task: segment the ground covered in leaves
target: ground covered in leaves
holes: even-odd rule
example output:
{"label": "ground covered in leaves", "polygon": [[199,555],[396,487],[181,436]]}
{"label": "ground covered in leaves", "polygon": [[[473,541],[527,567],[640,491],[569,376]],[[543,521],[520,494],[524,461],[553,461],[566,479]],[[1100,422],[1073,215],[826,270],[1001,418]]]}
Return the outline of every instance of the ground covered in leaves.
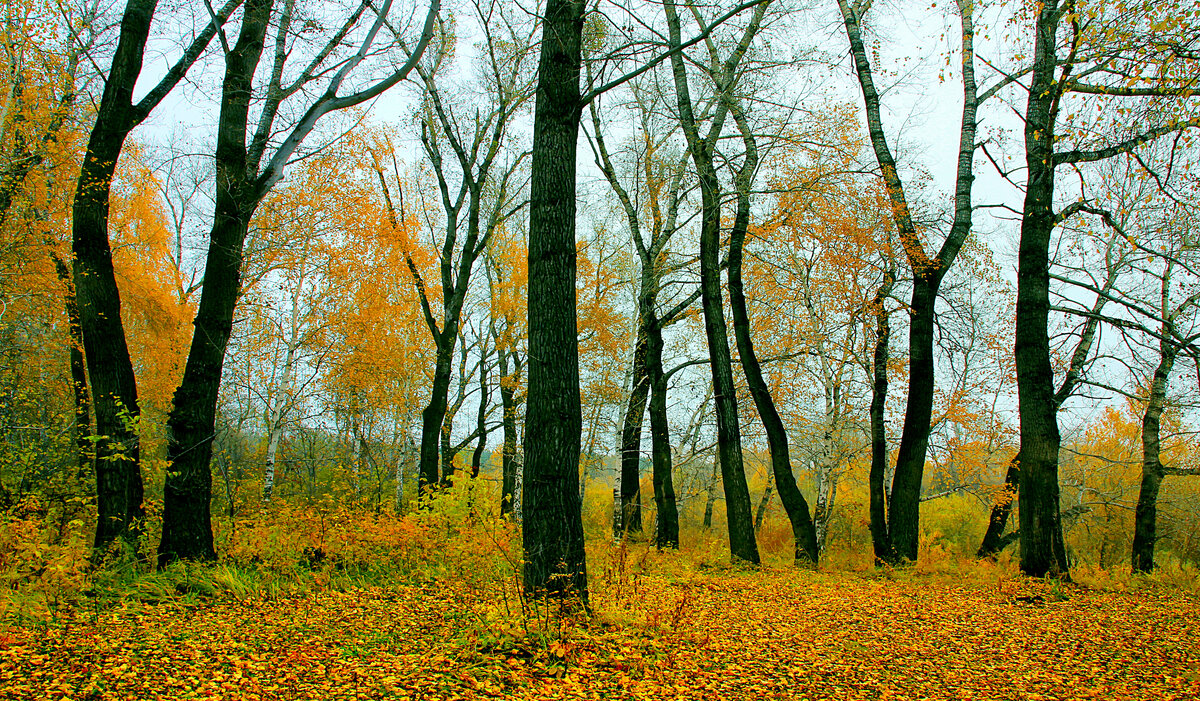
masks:
{"label": "ground covered in leaves", "polygon": [[992,579],[775,570],[758,572],[714,570],[666,576],[649,569],[637,576],[597,574],[596,615],[587,620],[561,620],[550,611],[523,610],[518,599],[501,600],[446,583],[315,591],[301,595],[205,599],[186,596],[157,603],[131,599],[114,604],[64,607],[52,621],[7,621],[0,629],[0,697],[7,699],[441,699],[445,698],[816,699],[1200,699],[1200,603],[1194,594],[1153,585],[1138,591],[1113,591],[1000,577]]}

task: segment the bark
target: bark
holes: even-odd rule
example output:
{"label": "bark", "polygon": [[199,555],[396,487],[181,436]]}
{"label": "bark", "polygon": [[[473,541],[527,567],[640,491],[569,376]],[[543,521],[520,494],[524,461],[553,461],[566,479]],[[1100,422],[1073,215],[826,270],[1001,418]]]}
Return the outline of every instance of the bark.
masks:
{"label": "bark", "polygon": [[641,448],[644,418],[650,391],[650,381],[646,366],[647,342],[645,325],[640,320],[631,368],[632,374],[632,383],[623,420],[621,436],[620,501],[620,522],[614,535],[621,537],[628,533],[641,533],[643,529],[641,507],[640,478]]}
{"label": "bark", "polygon": [[835,505],[837,485],[840,475],[834,466],[825,465],[820,467],[816,502],[814,512],[814,523],[817,552],[823,552],[826,546],[829,525]]}
{"label": "bark", "polygon": [[[1170,339],[1171,330],[1168,323],[1164,323],[1159,344],[1160,360],[1155,370],[1143,418],[1141,435],[1143,451],[1142,476],[1136,508],[1131,560],[1133,572],[1150,573],[1154,568],[1154,554],[1156,537],[1157,502],[1164,471],[1161,457],[1160,424],[1165,404],[1169,378],[1179,349]],[[1170,283],[1170,262],[1168,272],[1164,275],[1162,291],[1164,317],[1171,318],[1166,313]]]}
{"label": "bark", "polygon": [[705,530],[711,529],[714,506],[717,499],[717,485],[719,484],[720,468],[719,458],[713,460],[713,469],[708,485],[706,503],[703,521],[703,526]]}
{"label": "bark", "polygon": [[[422,497],[432,488],[439,485],[439,462],[441,453],[439,445],[447,407],[453,356],[453,341],[442,341],[443,334],[451,330],[448,325],[435,337],[436,351],[435,369],[431,389],[430,400],[422,411],[422,425],[418,471],[418,496]],[[450,338],[457,340],[457,328],[453,328],[454,333]]]}
{"label": "bark", "polygon": [[224,360],[240,286],[244,242],[253,213],[262,195],[255,197],[255,185],[247,150],[248,117],[254,79],[270,24],[272,0],[247,0],[238,39],[227,56],[218,126],[215,158],[217,187],[203,289],[194,325],[195,329],[181,384],[176,391],[168,421],[169,437],[167,451],[171,467],[164,482],[163,527],[158,553],[159,568],[179,559],[210,561],[216,559],[210,519],[211,477],[210,466],[217,400]]}
{"label": "bark", "polygon": [[[1056,410],[1062,406],[1083,380],[1084,369],[1089,359],[1099,328],[1100,315],[1119,276],[1119,272],[1125,263],[1123,259],[1115,262],[1109,261],[1107,278],[1086,319],[1063,380],[1054,396]],[[1019,450],[1007,467],[1003,486],[995,501],[989,516],[988,525],[976,557],[985,558],[994,557],[1012,541],[1006,540],[1003,535],[1018,495],[1020,475],[1021,454]],[[1121,232],[1113,232],[1119,237]]]}
{"label": "bark", "polygon": [[90,411],[90,398],[88,388],[86,366],[83,350],[83,339],[78,306],[73,288],[70,267],[55,253],[53,259],[58,279],[66,288],[64,299],[65,310],[67,314],[69,344],[69,362],[72,385],[74,405],[76,449],[78,466],[78,476],[82,479],[89,479],[93,473],[92,456],[93,452]]}
{"label": "bark", "polygon": [[480,397],[476,420],[477,425],[476,430],[478,434],[477,443],[471,457],[471,478],[477,478],[481,467],[482,456],[486,447],[488,432],[488,428],[486,423],[488,403],[490,393],[487,378],[487,364],[484,357],[480,360]]}
{"label": "bark", "polygon": [[876,334],[872,369],[873,373],[872,394],[870,409],[871,453],[871,464],[869,476],[869,515],[874,557],[879,562],[894,564],[897,560],[890,536],[886,510],[887,498],[887,472],[889,465],[886,430],[884,419],[888,386],[887,365],[889,357],[890,327],[889,311],[884,307],[894,285],[896,276],[894,268],[888,268],[871,306],[876,316]]}
{"label": "bark", "polygon": [[647,367],[651,389],[649,406],[652,447],[652,474],[656,512],[655,545],[660,549],[666,548],[679,549],[679,519],[677,498],[673,484],[672,458],[667,417],[667,378],[662,367],[663,338],[660,329],[656,323],[649,331]]}
{"label": "bark", "polygon": [[[818,560],[817,536],[807,501],[798,487],[791,467],[789,443],[785,428],[767,384],[750,335],[750,323],[742,278],[743,248],[750,221],[750,190],[758,163],[758,153],[753,133],[739,106],[730,99],[732,111],[746,147],[745,161],[736,176],[737,194],[737,209],[730,237],[729,264],[727,273],[735,336],[742,368],[753,400],[767,437],[774,481],[792,529],[794,542],[794,561],[798,564],[815,565]],[[770,490],[769,484],[754,524],[755,532],[760,528]]]}
{"label": "bark", "polygon": [[976,556],[980,558],[990,558],[1000,553],[1010,541],[1006,541],[1003,535],[1016,500],[1019,482],[1019,469],[1021,462],[1021,455],[1019,451],[1010,461],[1006,470],[1004,483],[990,512],[988,525]]}
{"label": "bark", "polygon": [[1019,478],[1021,570],[1029,576],[1068,576],[1068,569],[1059,510],[1058,457],[1061,441],[1057,420],[1048,332],[1049,300],[1049,248],[1055,221],[1052,209],[1054,189],[1054,128],[1061,90],[1055,79],[1057,59],[1055,43],[1062,10],[1052,3],[1038,9],[1031,81],[1025,120],[1025,143],[1028,173],[1018,256],[1018,291],[1016,308],[1015,355],[1019,401],[1021,460]]}
{"label": "bark", "polygon": [[768,480],[758,504],[755,515],[754,523],[754,527],[756,534],[760,532],[774,491],[772,483]]}
{"label": "bark", "polygon": [[514,355],[503,349],[498,349],[501,378],[500,390],[503,414],[502,421],[504,440],[502,450],[502,484],[500,513],[502,517],[511,517],[515,503],[516,483],[518,467],[517,462],[517,415],[518,409],[512,379],[519,375],[519,365],[509,374],[509,356]]}
{"label": "bark", "polygon": [[537,439],[525,442],[523,497],[524,589],[528,596],[578,600],[585,607],[588,600],[586,562],[578,482],[582,427],[576,311],[576,256],[575,239],[577,142],[582,108],[579,86],[581,67],[581,40],[585,9],[583,0],[546,0],[534,116],[529,239],[528,344],[529,389],[525,431]]}

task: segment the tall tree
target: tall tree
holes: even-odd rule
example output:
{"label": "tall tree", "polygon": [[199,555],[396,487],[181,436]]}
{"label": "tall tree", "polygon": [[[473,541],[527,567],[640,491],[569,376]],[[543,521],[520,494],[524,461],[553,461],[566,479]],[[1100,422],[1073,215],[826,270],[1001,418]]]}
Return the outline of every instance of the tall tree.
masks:
{"label": "tall tree", "polygon": [[668,28],[671,66],[679,118],[699,181],[701,193],[700,253],[701,295],[716,407],[718,448],[725,494],[731,554],[734,559],[759,564],[759,555],[753,527],[753,517],[744,468],[736,397],[720,283],[721,215],[721,185],[715,165],[717,147],[729,110],[731,92],[736,84],[741,63],[765,15],[769,2],[757,3],[740,38],[725,61],[713,62],[710,73],[720,95],[710,117],[709,131],[702,136],[690,90],[681,37],[681,29],[676,3],[668,0],[664,4]]}
{"label": "tall tree", "polygon": [[[963,102],[956,168],[953,221],[938,251],[932,256],[926,251],[919,228],[911,213],[907,193],[883,127],[880,98],[862,36],[861,23],[871,4],[870,0],[838,0],[865,106],[869,135],[889,198],[896,227],[913,275],[913,290],[909,308],[909,384],[904,424],[896,458],[896,467],[886,516],[887,523],[872,523],[873,536],[882,546],[875,555],[891,561],[916,560],[919,537],[919,506],[932,420],[935,377],[934,357],[935,312],[940,286],[971,230],[973,170],[978,105],[986,98],[978,93],[974,70],[974,0],[957,0],[961,25],[961,63]],[[872,479],[872,504],[879,499],[880,484]],[[874,519],[884,516],[883,510],[872,508],[871,513]]]}
{"label": "tall tree", "polygon": [[586,5],[582,0],[547,0],[544,11],[534,118],[528,259],[528,323],[529,333],[526,432],[537,439],[525,441],[523,492],[524,590],[530,595],[577,599],[586,606],[588,599],[586,560],[578,481],[582,423],[580,400],[578,339],[576,334],[575,279],[576,152],[583,103],[580,92],[582,30]]}
{"label": "tall tree", "polygon": [[[472,4],[482,39],[485,104],[472,110],[467,102],[441,85],[457,40],[443,24],[440,45],[416,69],[424,91],[420,139],[426,156],[435,174],[444,217],[438,265],[441,298],[436,315],[425,283],[415,266],[409,266],[421,298],[426,324],[438,350],[429,402],[423,411],[418,487],[423,490],[439,483],[439,438],[452,419],[447,417],[447,404],[456,344],[459,337],[463,311],[475,265],[498,227],[525,203],[515,202],[520,183],[514,182],[523,162],[523,156],[504,160],[510,127],[532,95],[528,63],[530,40],[496,0],[487,0]],[[454,467],[445,452],[441,456],[441,482],[446,484]],[[442,153],[445,148],[451,152],[449,163]]]}
{"label": "tall tree", "polygon": [[[759,162],[757,140],[743,106],[727,91],[726,97],[745,146],[744,160],[734,176],[737,201],[736,215],[730,234],[728,280],[735,335],[741,364],[757,411],[767,436],[773,478],[793,532],[795,563],[815,566],[819,556],[817,532],[806,500],[799,488],[793,474],[787,432],[773,397],[770,392],[751,337],[749,312],[742,279],[743,251],[750,222],[752,188]],[[756,523],[760,520],[770,493],[769,484]]]}
{"label": "tall tree", "polygon": [[679,229],[679,209],[685,193],[686,153],[680,158],[663,153],[665,138],[655,133],[653,116],[657,98],[635,84],[633,104],[629,107],[638,115],[638,132],[634,137],[633,191],[623,183],[608,147],[596,100],[591,103],[593,155],[624,213],[639,261],[636,298],[636,337],[631,366],[632,383],[621,425],[619,506],[613,511],[619,518],[614,533],[641,532],[640,466],[644,416],[649,403],[652,447],[652,481],[657,515],[655,540],[658,547],[678,547],[678,518],[671,467],[671,450],[667,421],[667,374],[663,369],[664,329],[682,317],[699,295],[698,290],[660,311],[659,300],[670,272],[679,266],[668,259],[670,240]]}
{"label": "tall tree", "polygon": [[[172,465],[164,485],[163,529],[157,557],[160,567],[176,559],[215,559],[210,517],[211,483],[210,461],[220,380],[240,287],[244,245],[253,215],[261,201],[283,176],[284,168],[325,115],[370,101],[408,76],[433,36],[441,0],[432,0],[418,40],[403,64],[348,95],[337,95],[345,81],[377,47],[377,36],[387,23],[392,3],[386,0],[369,23],[362,20],[370,3],[364,1],[346,17],[294,80],[284,83],[285,64],[295,55],[288,49],[297,32],[294,0],[284,0],[278,12],[274,50],[264,100],[253,129],[250,118],[255,79],[274,12],[274,0],[249,0],[243,13],[242,24],[236,44],[226,52],[226,64],[217,129],[215,203],[203,284],[193,338],[183,376],[168,420],[169,438],[167,454]],[[326,89],[307,104],[300,119],[273,148],[279,114],[286,100],[327,74]],[[362,34],[355,51],[344,57],[338,52],[357,28]]]}
{"label": "tall tree", "polygon": [[[1037,6],[1032,26],[1034,42],[1024,128],[1026,180],[1019,249],[1015,345],[1021,431],[1019,499],[1021,570],[1029,576],[1069,576],[1059,505],[1058,465],[1060,442],[1048,330],[1050,306],[1050,245],[1055,227],[1072,206],[1055,213],[1055,174],[1059,166],[1079,167],[1127,153],[1150,141],[1200,124],[1200,118],[1182,119],[1163,97],[1185,106],[1192,101],[1196,61],[1194,24],[1186,18],[1172,15],[1173,8],[1120,3],[1082,8],[1076,0],[1061,0]],[[1126,102],[1119,114],[1131,114],[1128,100],[1160,102],[1153,117],[1143,114],[1138,125],[1123,125],[1120,135],[1076,141],[1076,147],[1058,148],[1064,103],[1073,94],[1082,94],[1101,105]],[[1084,133],[1094,135],[1095,124]]]}
{"label": "tall tree", "polygon": [[141,71],[157,0],[128,0],[121,22],[120,31],[95,121],[84,155],[73,204],[73,280],[95,413],[97,502],[98,516],[94,546],[99,552],[119,538],[138,538],[138,523],[144,515],[140,454],[136,424],[140,410],[134,371],[122,326],[120,296],[115,277],[108,234],[109,194],[118,159],[131,130],[143,122],[189,70],[242,0],[231,0],[218,10],[162,78],[139,102],[133,103],[133,90]]}

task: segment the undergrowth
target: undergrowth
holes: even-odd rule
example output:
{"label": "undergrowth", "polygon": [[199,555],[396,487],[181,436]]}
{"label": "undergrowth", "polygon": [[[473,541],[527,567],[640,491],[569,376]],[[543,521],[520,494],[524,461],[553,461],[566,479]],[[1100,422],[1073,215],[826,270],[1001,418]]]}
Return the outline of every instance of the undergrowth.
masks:
{"label": "undergrowth", "polygon": [[[654,632],[673,631],[689,614],[688,587],[702,586],[714,577],[755,576],[753,568],[730,566],[726,542],[717,529],[684,531],[682,551],[659,551],[643,540],[592,539],[588,544],[591,617],[564,610],[555,604],[525,598],[520,585],[520,536],[518,527],[485,507],[469,481],[439,494],[420,509],[404,515],[338,507],[332,500],[303,506],[275,503],[242,518],[215,520],[217,546],[222,558],[218,563],[175,563],[160,571],[152,568],[153,553],[114,552],[98,566],[90,558],[90,525],[79,519],[66,521],[35,503],[24,502],[6,512],[0,525],[0,622],[49,625],[72,613],[133,605],[201,606],[214,601],[257,601],[306,596],[319,591],[426,586],[457,600],[462,634],[478,636],[482,646],[529,646],[567,655],[574,639],[611,625]],[[994,561],[979,561],[951,548],[935,532],[922,539],[919,562],[905,568],[875,567],[863,548],[830,548],[817,571],[797,570],[797,577],[856,577],[905,583],[935,581],[982,587],[1013,588],[1020,577],[1011,549]],[[1158,571],[1149,577],[1083,565],[1073,571],[1075,586],[1116,591],[1138,591],[1163,587],[1200,594],[1195,569],[1167,557]],[[768,522],[760,536],[766,569],[777,572],[791,570],[792,547],[784,525]],[[682,595],[666,601],[657,596],[665,584],[678,587]]]}

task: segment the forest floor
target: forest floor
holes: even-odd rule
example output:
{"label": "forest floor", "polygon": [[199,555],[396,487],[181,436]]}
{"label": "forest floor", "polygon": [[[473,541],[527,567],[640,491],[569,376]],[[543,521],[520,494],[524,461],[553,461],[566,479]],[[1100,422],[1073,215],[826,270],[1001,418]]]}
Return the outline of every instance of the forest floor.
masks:
{"label": "forest floor", "polygon": [[1200,699],[1200,599],[1192,591],[1149,583],[1123,590],[984,576],[921,575],[913,572],[813,572],[790,569],[747,571],[722,568],[666,572],[644,556],[639,567],[599,568],[593,574],[595,616],[563,619],[548,611],[522,610],[510,582],[499,595],[444,581],[412,585],[315,589],[304,594],[201,597],[185,595],[155,602],[129,597],[113,603],[62,605],[51,620],[8,620],[0,626],[0,697],[7,699],[575,699]]}

